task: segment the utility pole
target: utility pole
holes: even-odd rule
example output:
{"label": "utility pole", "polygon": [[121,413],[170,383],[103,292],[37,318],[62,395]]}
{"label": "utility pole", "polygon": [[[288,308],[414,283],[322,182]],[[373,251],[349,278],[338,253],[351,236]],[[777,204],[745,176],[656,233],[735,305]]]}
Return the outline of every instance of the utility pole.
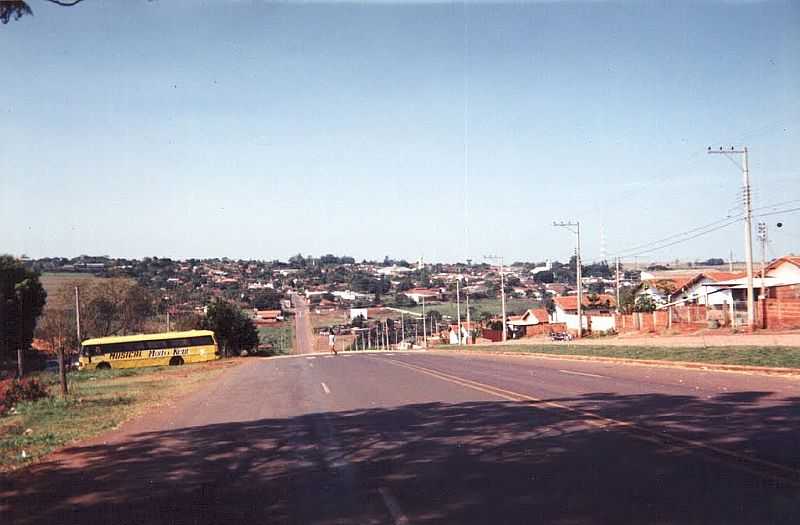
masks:
{"label": "utility pole", "polygon": [[460,273],[456,280],[457,304],[457,329],[459,345],[461,342],[461,322],[460,299]]}
{"label": "utility pole", "polygon": [[[467,336],[466,340],[463,344],[470,344],[471,334],[471,319],[469,299],[469,291],[468,287],[465,287],[466,299],[466,318]],[[466,283],[466,277],[465,279],[465,285]]]}
{"label": "utility pole", "polygon": [[504,266],[502,256],[488,255],[484,257],[490,260],[499,261],[499,270],[501,282],[501,300],[502,322],[503,329],[502,332],[502,341],[507,342],[507,325],[505,293],[504,276]]}
{"label": "utility pole", "polygon": [[762,315],[762,328],[766,329],[766,310],[765,301],[767,297],[767,289],[765,285],[766,253],[768,238],[767,222],[759,222],[757,226],[758,236],[761,243],[761,278],[759,299],[760,308]]}
{"label": "utility pole", "polygon": [[733,273],[733,249],[730,249],[729,256],[729,273]]}
{"label": "utility pole", "polygon": [[423,347],[427,349],[426,327],[425,306],[425,298],[423,294],[422,299],[422,310],[423,332]]}
{"label": "utility pole", "polygon": [[582,267],[580,250],[581,246],[580,239],[580,221],[570,222],[557,222],[553,221],[553,226],[566,228],[576,235],[577,240],[576,245],[576,270],[577,292],[577,298],[578,338],[581,338],[583,334],[582,309]]}
{"label": "utility pole", "polygon": [[76,322],[76,331],[79,348],[82,341],[81,334],[80,307],[80,300],[79,289],[76,285],[74,289],[75,295],[75,300]]}
{"label": "utility pole", "polygon": [[405,331],[404,314],[405,313],[401,312],[401,322],[402,340],[404,344],[405,342]]}
{"label": "utility pole", "polygon": [[759,222],[757,226],[757,230],[759,239],[761,244],[761,292],[760,298],[764,298],[764,285],[766,261],[766,249],[768,240],[768,236],[767,225],[765,222]]}
{"label": "utility pole", "polygon": [[618,256],[616,259],[616,270],[615,275],[616,291],[616,295],[617,313],[620,313],[620,260]]}
{"label": "utility pole", "polygon": [[750,330],[755,329],[755,309],[754,300],[753,277],[752,236],[752,212],[751,191],[748,158],[748,148],[744,147],[738,150],[732,147],[728,150],[723,150],[722,146],[718,150],[713,150],[709,147],[707,151],[710,154],[722,154],[729,158],[729,155],[735,154],[742,155],[742,164],[740,168],[743,176],[743,195],[745,211],[744,231],[745,237],[745,254],[747,278],[747,323]]}

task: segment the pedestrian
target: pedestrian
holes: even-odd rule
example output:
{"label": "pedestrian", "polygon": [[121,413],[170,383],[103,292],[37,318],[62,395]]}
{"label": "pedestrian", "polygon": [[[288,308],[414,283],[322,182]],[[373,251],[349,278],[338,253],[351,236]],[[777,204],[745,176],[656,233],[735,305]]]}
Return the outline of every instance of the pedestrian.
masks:
{"label": "pedestrian", "polygon": [[334,332],[330,330],[329,337],[329,346],[330,350],[334,355],[338,355],[335,345],[336,337]]}

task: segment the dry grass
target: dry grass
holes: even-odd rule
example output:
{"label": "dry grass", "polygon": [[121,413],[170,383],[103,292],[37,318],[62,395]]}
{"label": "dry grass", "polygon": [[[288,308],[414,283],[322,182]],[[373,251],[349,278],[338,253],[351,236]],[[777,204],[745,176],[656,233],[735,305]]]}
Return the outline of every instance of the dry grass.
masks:
{"label": "dry grass", "polygon": [[116,427],[122,422],[144,413],[197,389],[238,362],[229,360],[189,365],[182,367],[159,367],[113,370],[87,370],[69,374],[71,394],[66,400],[59,398],[56,374],[39,374],[41,379],[51,384],[52,398],[20,404],[13,414],[0,418],[0,471],[10,471],[40,459],[62,446],[87,438]]}

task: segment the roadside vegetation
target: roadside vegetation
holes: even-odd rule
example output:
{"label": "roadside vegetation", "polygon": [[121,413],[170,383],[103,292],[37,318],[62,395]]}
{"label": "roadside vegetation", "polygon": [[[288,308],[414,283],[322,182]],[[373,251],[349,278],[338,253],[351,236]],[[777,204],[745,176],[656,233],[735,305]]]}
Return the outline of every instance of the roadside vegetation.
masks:
{"label": "roadside vegetation", "polygon": [[85,370],[69,374],[70,395],[64,398],[59,395],[58,376],[54,373],[32,374],[33,380],[44,385],[50,395],[31,401],[16,401],[10,404],[6,414],[0,416],[0,471],[10,471],[30,463],[67,444],[94,436],[117,426],[124,421],[197,388],[203,383],[220,374],[225,367],[234,365],[233,361],[218,361],[181,367],[159,367],[106,370]]}
{"label": "roadside vegetation", "polygon": [[294,327],[292,322],[286,322],[272,326],[262,326],[258,327],[258,333],[260,341],[260,345],[270,345],[271,347],[266,351],[268,355],[283,355],[292,353],[294,345]]}
{"label": "roadside vegetation", "polygon": [[518,353],[535,353],[542,354],[588,356],[647,360],[676,361],[728,365],[794,368],[800,368],[800,347],[756,347],[752,346],[718,347],[667,347],[621,346],[555,344],[553,345],[504,345],[457,347],[460,350],[487,352]]}

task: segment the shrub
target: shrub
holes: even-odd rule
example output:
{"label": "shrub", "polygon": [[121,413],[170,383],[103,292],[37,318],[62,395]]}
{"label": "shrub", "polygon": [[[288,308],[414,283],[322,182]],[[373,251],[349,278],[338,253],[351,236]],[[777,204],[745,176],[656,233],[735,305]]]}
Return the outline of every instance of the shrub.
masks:
{"label": "shrub", "polygon": [[18,380],[14,379],[0,382],[0,415],[6,414],[13,406],[22,401],[31,401],[50,396],[46,387],[42,382],[35,379],[28,379]]}

